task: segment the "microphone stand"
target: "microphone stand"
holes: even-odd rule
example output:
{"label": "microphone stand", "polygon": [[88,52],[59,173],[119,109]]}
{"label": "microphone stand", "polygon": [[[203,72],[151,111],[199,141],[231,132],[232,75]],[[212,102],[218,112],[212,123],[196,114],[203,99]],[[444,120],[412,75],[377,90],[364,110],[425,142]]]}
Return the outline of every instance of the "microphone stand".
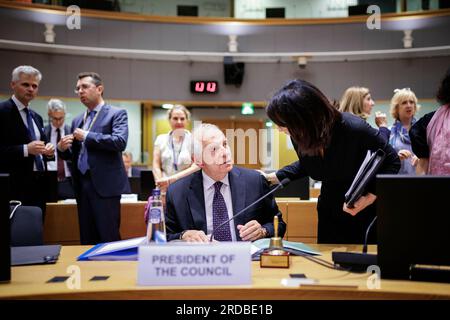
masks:
{"label": "microphone stand", "polygon": [[211,234],[210,242],[212,242],[214,238],[214,234],[221,228],[226,225],[230,223],[229,222],[233,220],[242,214],[247,210],[254,205],[258,203],[265,198],[279,189],[282,188],[287,185],[290,181],[290,179],[286,178],[285,178],[274,188],[269,192],[262,196],[258,199],[243,209],[239,211],[239,212],[229,219],[221,224],[215,229],[213,231]]}
{"label": "microphone stand", "polygon": [[366,272],[368,267],[371,265],[377,265],[377,254],[367,254],[367,244],[368,236],[369,232],[377,218],[376,215],[369,225],[366,231],[364,244],[363,248],[362,253],[354,252],[332,252],[332,259],[335,265],[338,265],[353,272]]}

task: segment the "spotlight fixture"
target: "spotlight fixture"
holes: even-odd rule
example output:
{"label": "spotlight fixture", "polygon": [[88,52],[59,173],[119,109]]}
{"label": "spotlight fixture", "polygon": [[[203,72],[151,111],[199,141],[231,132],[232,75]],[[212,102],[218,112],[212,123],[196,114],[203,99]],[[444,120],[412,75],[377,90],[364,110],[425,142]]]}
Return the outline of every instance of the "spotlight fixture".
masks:
{"label": "spotlight fixture", "polygon": [[51,44],[55,43],[55,39],[56,35],[55,31],[52,29],[54,29],[54,25],[52,24],[46,23],[45,26],[46,29],[44,33],[45,41],[47,43]]}

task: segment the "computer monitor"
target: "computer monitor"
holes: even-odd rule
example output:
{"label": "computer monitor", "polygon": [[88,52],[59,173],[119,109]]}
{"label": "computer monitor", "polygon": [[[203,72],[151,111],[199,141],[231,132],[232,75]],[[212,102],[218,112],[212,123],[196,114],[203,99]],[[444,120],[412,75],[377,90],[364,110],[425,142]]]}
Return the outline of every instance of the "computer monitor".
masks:
{"label": "computer monitor", "polygon": [[310,193],[309,195],[310,188],[309,181],[309,177],[303,177],[303,178],[292,180],[289,184],[282,188],[276,191],[274,194],[275,197],[286,197],[299,198],[302,200],[309,200],[310,198]]}
{"label": "computer monitor", "polygon": [[151,194],[153,189],[155,188],[155,182],[152,170],[148,169],[146,169],[140,171],[140,193],[139,200],[146,201]]}
{"label": "computer monitor", "polygon": [[140,177],[128,177],[129,182],[131,191],[130,189],[131,194],[136,194],[139,196],[141,192],[141,181]]}
{"label": "computer monitor", "polygon": [[45,192],[46,202],[56,202],[59,200],[58,197],[58,188],[57,171],[44,171],[46,172],[42,172],[38,173],[44,175],[44,182]]}
{"label": "computer monitor", "polygon": [[450,273],[445,274],[434,266],[450,266],[450,216],[448,194],[450,187],[450,176],[417,176],[395,175],[376,175],[377,207],[378,264],[380,268],[382,278],[422,280],[433,281],[448,278]]}
{"label": "computer monitor", "polygon": [[10,226],[9,217],[10,213],[9,204],[9,174],[0,174],[0,282],[6,282],[10,281],[11,277],[10,261],[11,257],[10,248]]}

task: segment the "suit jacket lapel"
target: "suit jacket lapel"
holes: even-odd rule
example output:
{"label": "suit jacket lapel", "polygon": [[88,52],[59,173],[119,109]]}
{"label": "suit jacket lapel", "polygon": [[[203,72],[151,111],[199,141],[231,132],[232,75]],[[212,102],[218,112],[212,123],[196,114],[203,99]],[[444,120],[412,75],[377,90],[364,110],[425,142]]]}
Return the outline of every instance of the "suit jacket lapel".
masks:
{"label": "suit jacket lapel", "polygon": [[21,132],[20,136],[21,135],[25,137],[27,137],[26,141],[30,142],[31,140],[29,136],[28,130],[24,123],[24,122],[20,113],[17,107],[12,99],[10,99],[11,107],[11,111],[14,119],[13,121],[18,124],[18,128]]}
{"label": "suit jacket lapel", "polygon": [[97,118],[92,126],[91,130],[89,131],[96,132],[97,127],[101,124],[103,120],[106,116],[110,108],[110,106],[105,104],[101,109],[99,114],[97,117]]}
{"label": "suit jacket lapel", "polygon": [[192,174],[192,178],[190,186],[191,191],[188,194],[188,203],[194,224],[195,229],[199,230],[203,230],[206,235],[207,231],[206,214],[205,209],[205,205],[203,185],[202,170]]}
{"label": "suit jacket lapel", "polygon": [[[229,177],[233,207],[233,216],[245,207],[246,192],[245,183],[244,179],[240,178],[240,172],[238,168],[233,168],[229,173]],[[243,224],[244,219],[243,221],[242,217],[238,217],[234,222],[236,227],[239,224]],[[239,233],[236,228],[236,234],[239,239]]]}

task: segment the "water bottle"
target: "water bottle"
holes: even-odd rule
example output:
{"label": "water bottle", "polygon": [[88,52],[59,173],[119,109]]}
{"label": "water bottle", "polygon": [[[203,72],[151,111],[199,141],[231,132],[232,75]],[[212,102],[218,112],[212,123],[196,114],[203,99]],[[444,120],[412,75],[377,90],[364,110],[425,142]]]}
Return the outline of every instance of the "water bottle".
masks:
{"label": "water bottle", "polygon": [[161,199],[161,190],[157,188],[152,191],[152,195],[149,200],[148,210],[147,215],[148,222],[147,223],[147,243],[163,243],[167,242],[166,237],[165,220],[162,200]]}

